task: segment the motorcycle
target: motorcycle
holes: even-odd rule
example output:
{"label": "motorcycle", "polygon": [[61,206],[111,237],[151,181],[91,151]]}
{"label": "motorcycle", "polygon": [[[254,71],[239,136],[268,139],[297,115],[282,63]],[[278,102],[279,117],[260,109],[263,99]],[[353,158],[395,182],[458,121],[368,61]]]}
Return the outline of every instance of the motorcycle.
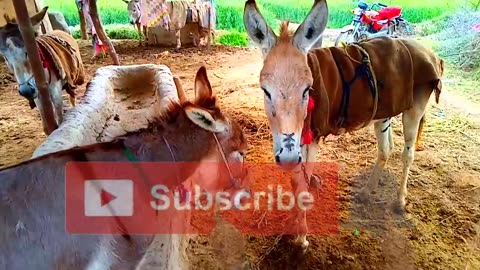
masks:
{"label": "motorcycle", "polygon": [[[354,14],[352,23],[342,28],[340,33],[335,42],[335,46],[338,46],[341,41],[347,43],[357,42],[363,39],[385,36],[395,36],[396,31],[401,25],[405,26],[407,32],[410,32],[408,22],[402,16],[402,7],[393,6],[389,7],[381,3],[377,3],[370,5],[366,2],[360,1],[356,8],[350,11]],[[376,7],[381,9],[377,11],[373,9]]]}

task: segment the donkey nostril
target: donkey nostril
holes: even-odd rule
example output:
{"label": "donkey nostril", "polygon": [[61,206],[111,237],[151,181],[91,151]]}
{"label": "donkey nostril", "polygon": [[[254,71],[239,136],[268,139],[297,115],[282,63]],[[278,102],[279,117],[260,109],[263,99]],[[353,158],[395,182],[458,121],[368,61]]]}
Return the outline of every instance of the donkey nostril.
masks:
{"label": "donkey nostril", "polygon": [[302,161],[302,157],[300,155],[298,158],[298,162],[300,163]]}
{"label": "donkey nostril", "polygon": [[280,156],[278,155],[275,156],[275,160],[278,164],[280,161]]}

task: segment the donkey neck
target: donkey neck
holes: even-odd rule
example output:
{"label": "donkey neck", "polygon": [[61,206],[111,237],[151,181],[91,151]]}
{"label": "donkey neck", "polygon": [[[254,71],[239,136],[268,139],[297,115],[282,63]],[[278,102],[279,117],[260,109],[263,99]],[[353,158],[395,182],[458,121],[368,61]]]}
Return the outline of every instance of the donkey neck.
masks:
{"label": "donkey neck", "polygon": [[204,130],[191,124],[187,132],[182,132],[182,128],[167,130],[158,133],[154,131],[147,133],[141,133],[123,139],[124,145],[134,156],[136,160],[141,161],[182,162],[195,162],[200,161],[208,156],[213,151],[215,146],[214,135],[210,132]]}

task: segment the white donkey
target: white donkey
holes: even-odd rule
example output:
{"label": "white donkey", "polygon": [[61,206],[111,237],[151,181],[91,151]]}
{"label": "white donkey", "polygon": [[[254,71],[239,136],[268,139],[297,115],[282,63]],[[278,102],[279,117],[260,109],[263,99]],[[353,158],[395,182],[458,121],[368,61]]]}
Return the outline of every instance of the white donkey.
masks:
{"label": "white donkey", "polygon": [[[216,12],[211,0],[197,0],[193,1],[189,0],[178,0],[174,1],[158,0],[159,7],[152,7],[152,9],[161,9],[169,14],[164,14],[160,24],[165,29],[170,32],[175,33],[176,43],[176,49],[181,49],[181,29],[183,29],[187,23],[197,24],[198,28],[194,29],[190,34],[193,38],[193,42],[194,46],[206,46],[208,41],[208,34],[213,41],[215,37],[214,32],[216,22]],[[144,41],[147,41],[147,26],[142,24],[142,16],[148,17],[148,15],[142,13],[141,5],[142,6],[141,0],[121,0],[126,3],[128,12],[130,24],[135,25],[137,29],[139,36],[141,35],[140,25],[143,29]],[[210,8],[210,17],[208,12]]]}
{"label": "white donkey", "polygon": [[[70,103],[75,107],[75,88],[79,85],[83,84],[85,79],[85,72],[78,45],[74,38],[69,34],[63,31],[55,30],[50,33],[36,36],[36,41],[43,64],[45,77],[48,84],[48,89],[53,105],[57,126],[63,121],[63,110],[62,91],[64,88],[69,95]],[[18,84],[18,90],[20,94],[28,100],[31,108],[38,107],[41,112],[42,107],[39,97],[38,91],[32,71],[23,39],[18,26],[14,20],[5,16],[7,24],[0,28],[0,54],[3,55],[8,67],[13,73]],[[48,7],[44,7],[41,11],[34,15],[30,18],[32,26],[37,27],[43,19],[47,12]],[[46,128],[46,119],[42,119],[44,131],[48,136]]]}
{"label": "white donkey", "polygon": [[129,16],[129,20],[130,24],[135,25],[138,32],[139,38],[141,38],[141,27],[143,28],[143,34],[145,42],[147,39],[147,26],[145,25],[141,25],[141,11],[140,0],[122,0],[127,4],[127,8]]}

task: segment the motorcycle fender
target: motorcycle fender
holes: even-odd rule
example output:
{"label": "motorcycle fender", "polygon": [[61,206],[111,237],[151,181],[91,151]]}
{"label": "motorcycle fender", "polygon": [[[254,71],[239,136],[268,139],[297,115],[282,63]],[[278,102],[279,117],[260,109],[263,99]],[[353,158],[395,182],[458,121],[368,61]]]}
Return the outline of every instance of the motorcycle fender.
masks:
{"label": "motorcycle fender", "polygon": [[343,27],[340,31],[342,33],[349,32],[347,31],[352,31],[354,30],[354,26],[352,25],[347,25]]}

